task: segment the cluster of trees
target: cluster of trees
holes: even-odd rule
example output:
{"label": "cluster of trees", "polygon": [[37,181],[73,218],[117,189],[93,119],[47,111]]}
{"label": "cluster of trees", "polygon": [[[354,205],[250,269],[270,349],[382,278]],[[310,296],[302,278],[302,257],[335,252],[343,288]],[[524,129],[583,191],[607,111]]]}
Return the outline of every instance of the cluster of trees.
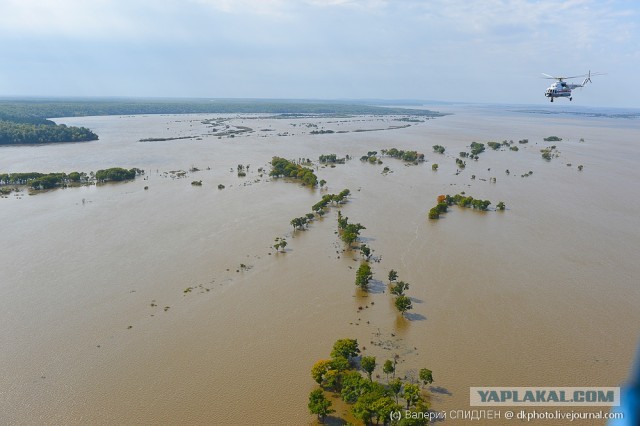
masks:
{"label": "cluster of trees", "polygon": [[[375,356],[359,356],[360,350],[356,339],[341,339],[336,341],[330,354],[331,358],[317,361],[311,369],[312,378],[321,387],[310,392],[308,407],[310,412],[318,416],[319,421],[323,422],[326,416],[335,412],[332,408],[331,400],[325,396],[325,392],[333,393],[351,406],[351,414],[365,424],[391,424],[391,412],[408,410],[415,413],[426,412],[429,408],[424,398],[423,392],[419,384],[401,380],[395,377],[398,357],[384,362],[382,370],[387,376],[387,384],[373,380],[373,374],[378,364]],[[415,419],[420,416],[404,415],[402,419],[393,423],[399,425],[427,425],[427,419]],[[419,375],[421,382],[425,385],[434,382],[431,370],[421,369]],[[389,374],[393,374],[393,379],[389,381]],[[365,378],[359,370],[365,373]]]}
{"label": "cluster of trees", "polygon": [[135,168],[128,170],[120,168],[110,168],[112,169],[100,170],[95,173],[76,172],[64,173],[60,172],[56,173],[40,173],[36,172],[0,174],[0,185],[6,185],[10,184],[17,185],[27,185],[31,188],[36,190],[45,189],[51,189],[57,187],[64,187],[70,184],[87,183],[95,181],[119,180],[132,179],[138,174],[144,174],[142,170]]}
{"label": "cluster of trees", "polygon": [[561,138],[557,136],[551,136],[543,138],[545,142],[557,142],[562,141],[562,138]]}
{"label": "cluster of trees", "polygon": [[372,163],[370,164],[382,164],[382,162],[377,156],[377,151],[368,151],[368,153],[367,154],[360,157],[360,161]]}
{"label": "cluster of trees", "polygon": [[320,201],[312,206],[312,211],[320,216],[324,215],[329,204],[337,204],[335,205],[343,204],[346,200],[350,193],[350,189],[344,189],[338,194],[325,194]]}
{"label": "cluster of trees", "polygon": [[338,226],[341,239],[347,244],[348,248],[350,248],[352,243],[356,241],[359,235],[360,230],[367,229],[359,223],[348,223],[348,217],[343,217],[340,211],[338,213]]}
{"label": "cluster of trees", "polygon": [[385,155],[408,162],[415,163],[423,161],[425,160],[424,154],[420,153],[416,151],[403,150],[399,150],[395,148],[389,149],[382,149],[381,152],[384,156]]}
{"label": "cluster of trees", "polygon": [[285,238],[277,237],[273,246],[275,250],[279,252],[280,250],[281,248],[283,253],[287,245],[288,244]]}
{"label": "cluster of trees", "polygon": [[411,300],[405,293],[409,288],[409,283],[402,281],[398,281],[398,272],[392,269],[389,272],[388,276],[390,288],[390,293],[395,296],[394,304],[397,310],[404,316],[405,312],[413,308]]}
{"label": "cluster of trees", "polygon": [[98,182],[116,181],[120,181],[134,179],[137,175],[144,174],[144,171],[138,168],[126,169],[118,167],[112,168],[99,170],[95,173],[95,177]]}
{"label": "cluster of trees", "polygon": [[[466,196],[464,192],[453,196],[449,195],[439,195],[437,199],[437,204],[435,207],[431,208],[428,215],[429,219],[438,219],[441,214],[447,212],[448,206],[455,205],[462,207],[472,208],[477,210],[486,211],[491,203],[489,200],[474,199],[472,196]],[[503,211],[506,207],[503,201],[498,203],[496,208]]]}
{"label": "cluster of trees", "polygon": [[331,134],[336,133],[332,130],[314,130],[309,133],[314,135],[317,134]]}
{"label": "cluster of trees", "polygon": [[466,166],[466,162],[460,159],[461,158],[457,158],[455,159],[456,165],[459,169],[464,169]]}
{"label": "cluster of trees", "polygon": [[325,155],[320,155],[319,158],[319,163],[324,164],[344,164],[346,160],[346,158],[338,158],[336,154],[329,154]]}
{"label": "cluster of trees", "polygon": [[271,163],[272,169],[269,176],[278,177],[289,177],[301,180],[304,185],[315,187],[318,183],[317,177],[311,169],[292,162],[286,159],[278,157],[273,157]]}
{"label": "cluster of trees", "polygon": [[557,157],[560,155],[559,154],[556,148],[556,145],[552,145],[551,147],[548,147],[540,150],[542,158],[548,161],[550,161],[553,157]]}
{"label": "cluster of trees", "polygon": [[476,157],[485,150],[485,148],[484,144],[473,141],[470,145],[470,151],[472,156],[476,159],[478,159],[474,157]]}
{"label": "cluster of trees", "polygon": [[523,140],[519,140],[518,143],[521,144],[527,144],[529,142],[528,139],[521,139]]}
{"label": "cluster of trees", "polygon": [[433,148],[434,152],[441,153],[439,154],[444,154],[445,150],[445,147],[440,145],[433,145]]}
{"label": "cluster of trees", "polygon": [[308,224],[310,222],[314,219],[315,215],[312,213],[308,213],[304,216],[295,218],[290,221],[290,223],[293,227],[295,231],[297,229],[301,230],[305,228]]}
{"label": "cluster of trees", "polygon": [[249,171],[250,165],[248,164],[249,165],[238,164],[237,167],[237,176],[240,177],[245,177],[248,171]]}
{"label": "cluster of trees", "polygon": [[502,145],[500,143],[493,141],[489,141],[491,142],[487,142],[487,145],[494,150],[498,150]]}
{"label": "cluster of trees", "polygon": [[37,123],[24,122],[26,121],[19,122],[0,120],[0,145],[25,144],[37,144],[67,142],[75,142],[97,140],[98,136],[90,130],[84,127],[67,126],[63,124],[58,125],[48,120],[37,119]]}

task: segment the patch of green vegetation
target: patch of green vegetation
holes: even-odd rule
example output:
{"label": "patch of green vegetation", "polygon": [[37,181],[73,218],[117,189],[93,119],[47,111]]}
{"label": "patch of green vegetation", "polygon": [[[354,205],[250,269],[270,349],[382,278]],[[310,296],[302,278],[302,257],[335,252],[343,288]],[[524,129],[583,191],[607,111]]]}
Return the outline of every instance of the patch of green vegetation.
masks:
{"label": "patch of green vegetation", "polygon": [[[447,212],[449,206],[454,205],[475,209],[482,211],[487,211],[491,202],[488,200],[475,199],[470,196],[466,196],[464,192],[463,193],[457,194],[453,196],[449,195],[439,195],[437,201],[438,201],[437,205],[429,210],[428,215],[428,219],[439,219],[440,214]],[[499,202],[501,203],[500,207],[504,207],[504,202]],[[504,208],[500,209],[504,211]]]}
{"label": "patch of green vegetation", "polygon": [[382,155],[387,155],[394,158],[403,160],[403,161],[416,164],[420,162],[424,161],[425,157],[424,154],[418,152],[413,150],[400,150],[396,148],[389,149],[385,149],[381,150]]}
{"label": "patch of green vegetation", "polygon": [[338,158],[336,154],[327,154],[325,155],[320,155],[319,158],[319,163],[324,164],[344,164],[346,161],[346,157],[344,158]]}
{"label": "patch of green vegetation", "polygon": [[128,169],[116,168],[102,170],[98,170],[95,174],[91,173],[77,172],[64,173],[60,172],[54,173],[41,173],[37,172],[15,173],[8,173],[0,174],[0,185],[27,185],[32,189],[36,190],[51,189],[57,187],[64,187],[70,185],[80,185],[89,184],[94,182],[119,181],[133,179],[138,175],[145,173],[141,170],[136,168]]}
{"label": "patch of green vegetation", "polygon": [[[392,413],[401,412],[404,418],[398,424],[409,425],[426,425],[429,420],[419,415],[428,411],[427,399],[419,385],[409,380],[403,380],[395,377],[399,356],[394,356],[393,361],[389,359],[384,362],[381,370],[388,376],[386,385],[373,379],[373,374],[379,366],[376,357],[367,355],[358,358],[360,350],[356,339],[339,339],[334,345],[330,359],[323,359],[316,362],[311,369],[311,376],[320,387],[310,393],[308,407],[310,413],[318,416],[318,420],[322,423],[326,416],[333,413],[331,398],[325,397],[325,392],[332,393],[334,397],[338,397],[351,406],[350,413],[363,424],[388,424]],[[433,383],[433,375],[430,369],[422,368],[419,375],[420,382],[425,385]],[[393,379],[389,382],[388,374],[393,374]],[[362,370],[366,375],[359,373],[358,368]]]}
{"label": "patch of green vegetation", "polygon": [[445,150],[445,147],[440,145],[433,145],[433,148],[434,152],[441,153],[439,154],[444,154]]}
{"label": "patch of green vegetation", "polygon": [[90,130],[84,127],[79,127],[67,126],[63,124],[57,125],[53,122],[46,120],[42,123],[17,122],[0,120],[0,145],[31,144],[61,143],[66,142],[79,142],[97,140],[98,136]]}
{"label": "patch of green vegetation", "polygon": [[95,173],[95,177],[98,182],[117,181],[129,180],[133,179],[140,174],[145,174],[142,170],[135,168],[130,169],[126,169],[118,167],[112,168],[99,170]]}
{"label": "patch of green vegetation", "polygon": [[544,141],[549,142],[557,142],[562,141],[562,138],[561,138],[557,136],[549,136],[544,138]]}
{"label": "patch of green vegetation", "polygon": [[317,185],[318,181],[317,177],[311,169],[292,162],[283,158],[277,157],[273,157],[271,163],[272,169],[269,176],[276,177],[288,177],[301,180],[303,184],[313,187]]}
{"label": "patch of green vegetation", "polygon": [[548,161],[555,157],[557,158],[559,156],[559,152],[557,150],[555,145],[540,150],[542,158]]}

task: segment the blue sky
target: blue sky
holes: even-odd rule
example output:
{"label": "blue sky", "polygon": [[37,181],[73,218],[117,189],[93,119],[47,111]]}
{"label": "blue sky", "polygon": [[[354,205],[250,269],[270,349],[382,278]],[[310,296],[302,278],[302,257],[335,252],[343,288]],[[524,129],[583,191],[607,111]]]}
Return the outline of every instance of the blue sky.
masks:
{"label": "blue sky", "polygon": [[554,75],[577,75],[591,70],[608,73],[593,79],[594,84],[576,93],[573,102],[579,106],[640,107],[640,85],[637,78],[640,65],[640,3],[635,0],[392,0],[0,0],[0,96],[139,96],[148,97],[428,99],[444,101],[547,104],[542,92],[551,82],[540,78],[542,72]]}

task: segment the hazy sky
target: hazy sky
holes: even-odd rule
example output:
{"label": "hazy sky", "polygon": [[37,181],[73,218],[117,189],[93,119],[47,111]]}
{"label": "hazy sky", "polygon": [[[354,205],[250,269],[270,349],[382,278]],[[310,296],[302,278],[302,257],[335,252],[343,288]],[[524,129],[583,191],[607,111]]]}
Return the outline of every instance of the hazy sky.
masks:
{"label": "hazy sky", "polygon": [[574,105],[640,107],[640,2],[633,0],[209,0],[0,0],[0,96],[107,96],[285,98],[370,98],[513,103],[548,103],[542,94],[551,81],[540,79],[542,72],[554,75],[577,75],[590,70],[609,73],[593,79],[594,84],[574,94]]}

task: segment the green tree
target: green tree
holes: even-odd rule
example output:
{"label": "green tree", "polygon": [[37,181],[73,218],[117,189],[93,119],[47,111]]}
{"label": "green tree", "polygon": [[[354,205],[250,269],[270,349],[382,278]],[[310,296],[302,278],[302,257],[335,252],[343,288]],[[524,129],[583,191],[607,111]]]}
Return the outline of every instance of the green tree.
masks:
{"label": "green tree", "polygon": [[311,414],[316,414],[320,423],[323,423],[326,416],[336,411],[331,408],[332,404],[331,401],[326,398],[322,389],[316,389],[310,393],[308,407]]}
{"label": "green tree", "polygon": [[412,309],[412,303],[410,298],[406,296],[398,296],[395,300],[395,305],[399,312],[404,316],[404,313],[409,310]]}
{"label": "green tree", "polygon": [[361,264],[357,271],[356,276],[355,284],[363,290],[367,290],[369,282],[372,278],[371,268],[368,263],[361,263]]}
{"label": "green tree", "polygon": [[419,377],[421,381],[422,381],[424,385],[428,385],[432,383],[433,382],[433,378],[432,371],[428,369],[424,368],[419,370]]}
{"label": "green tree", "polygon": [[397,378],[395,379],[394,379],[389,383],[389,387],[392,393],[395,397],[396,403],[398,403],[398,398],[401,392],[403,386],[403,382],[398,378]]}
{"label": "green tree", "polygon": [[325,375],[331,367],[331,360],[318,360],[313,366],[311,370],[311,374],[313,379],[320,385],[323,383]]}
{"label": "green tree", "polygon": [[379,398],[373,402],[372,407],[375,413],[376,423],[383,422],[383,424],[387,424],[388,421],[392,412],[399,411],[402,407],[396,403],[388,395],[383,397]]}
{"label": "green tree", "polygon": [[376,358],[372,356],[363,356],[361,360],[361,364],[362,368],[367,374],[370,381],[372,381],[372,374],[375,369],[376,365]]}
{"label": "green tree", "polygon": [[367,386],[368,382],[356,371],[350,371],[344,374],[342,382],[341,397],[345,402],[353,404],[357,401],[363,393],[367,390]]}
{"label": "green tree", "polygon": [[395,372],[395,366],[392,360],[386,360],[383,366],[383,372],[386,374],[387,378],[387,383],[389,374],[391,374]]}
{"label": "green tree", "polygon": [[358,345],[357,339],[347,339],[340,339],[335,342],[333,348],[331,352],[331,357],[336,358],[341,357],[348,360],[353,357],[356,357],[360,352]]}
{"label": "green tree", "polygon": [[403,281],[398,281],[391,287],[390,292],[394,295],[399,296],[403,296],[405,291],[409,289],[409,284]]}
{"label": "green tree", "polygon": [[[355,417],[361,420],[366,424],[371,424],[375,418],[377,423],[381,420],[380,414],[385,412],[386,404],[382,400],[387,397],[384,387],[380,384],[375,382],[371,383],[368,383],[363,393],[357,400],[352,408],[352,412]],[[386,421],[388,417],[381,419]]]}
{"label": "green tree", "polygon": [[360,249],[362,256],[367,260],[370,258],[371,254],[371,249],[365,244],[361,244]]}
{"label": "green tree", "polygon": [[403,391],[402,396],[405,400],[407,405],[407,411],[412,406],[416,405],[416,404],[421,398],[420,393],[420,389],[417,385],[413,384],[406,384]]}
{"label": "green tree", "polygon": [[398,275],[397,271],[396,271],[392,269],[392,270],[389,271],[388,275],[388,279],[391,283],[392,282],[398,279]]}

